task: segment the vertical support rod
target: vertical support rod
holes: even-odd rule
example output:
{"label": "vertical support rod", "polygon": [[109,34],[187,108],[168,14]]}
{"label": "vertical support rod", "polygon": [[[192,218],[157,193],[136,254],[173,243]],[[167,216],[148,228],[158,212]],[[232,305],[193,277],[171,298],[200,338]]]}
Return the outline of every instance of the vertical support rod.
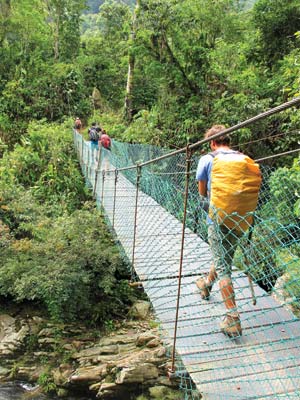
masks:
{"label": "vertical support rod", "polygon": [[73,131],[73,141],[75,146],[75,150],[76,150],[78,156],[78,143],[77,136],[77,132],[74,128]]}
{"label": "vertical support rod", "polygon": [[104,193],[105,175],[105,170],[102,170],[102,184],[101,199],[101,210],[103,210]]}
{"label": "vertical support rod", "polygon": [[174,331],[173,345],[172,354],[172,362],[170,372],[171,374],[175,372],[175,350],[177,335],[178,317],[179,313],[179,309],[181,289],[182,272],[183,260],[184,245],[185,239],[185,233],[186,221],[187,209],[189,189],[189,180],[191,161],[191,152],[188,145],[186,148],[186,157],[185,188],[183,217],[182,228],[181,245],[180,262],[179,264],[178,283],[177,299],[176,310],[175,322]]}
{"label": "vertical support rod", "polygon": [[83,158],[84,144],[84,139],[82,135],[81,138],[81,166],[83,163]]}
{"label": "vertical support rod", "polygon": [[114,189],[114,193],[113,208],[113,212],[112,227],[114,228],[115,219],[115,215],[116,199],[116,193],[118,177],[118,171],[119,170],[115,169],[115,174]]}
{"label": "vertical support rod", "polygon": [[88,147],[87,157],[86,170],[86,178],[89,182],[89,169],[90,157],[91,159],[90,155],[91,147],[89,142]]}
{"label": "vertical support rod", "polygon": [[101,164],[102,146],[100,142],[98,152],[98,160],[96,169],[95,174],[95,179],[93,191],[93,196],[95,197],[97,186],[98,181],[98,177],[100,170]]}
{"label": "vertical support rod", "polygon": [[81,141],[83,141],[83,139],[81,135],[76,132],[76,138],[77,148],[77,152],[80,164],[81,164],[81,154],[80,152],[81,148],[80,150]]}
{"label": "vertical support rod", "polygon": [[136,186],[135,202],[134,221],[134,227],[133,240],[132,259],[132,265],[131,276],[131,280],[133,280],[134,274],[135,253],[136,236],[137,226],[137,211],[138,201],[139,189],[141,174],[141,167],[138,163],[137,167]]}

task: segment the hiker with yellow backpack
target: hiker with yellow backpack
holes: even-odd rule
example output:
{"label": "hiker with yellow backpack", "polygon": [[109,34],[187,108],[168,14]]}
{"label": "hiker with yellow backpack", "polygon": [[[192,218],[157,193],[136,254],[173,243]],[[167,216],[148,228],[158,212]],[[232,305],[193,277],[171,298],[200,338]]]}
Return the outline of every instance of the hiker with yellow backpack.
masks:
{"label": "hiker with yellow backpack", "polygon": [[[210,147],[212,152],[201,157],[198,164],[196,175],[198,186],[199,194],[207,198],[209,202],[209,208],[207,217],[208,231],[208,240],[211,250],[213,263],[207,276],[200,278],[196,283],[202,299],[208,300],[214,283],[218,278],[221,295],[226,309],[226,316],[220,325],[221,331],[230,337],[237,337],[242,335],[242,330],[240,318],[235,299],[235,295],[231,277],[232,271],[232,264],[235,251],[244,233],[253,227],[253,213],[257,205],[259,189],[261,182],[261,174],[258,165],[249,157],[230,148],[230,136],[222,135],[210,141]],[[204,134],[206,139],[214,136],[226,129],[224,125],[214,125]]]}

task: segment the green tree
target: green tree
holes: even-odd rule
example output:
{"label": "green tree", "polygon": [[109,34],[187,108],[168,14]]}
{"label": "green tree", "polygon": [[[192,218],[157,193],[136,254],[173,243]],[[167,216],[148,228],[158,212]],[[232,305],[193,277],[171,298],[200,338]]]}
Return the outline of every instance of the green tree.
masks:
{"label": "green tree", "polygon": [[261,48],[261,55],[270,67],[272,67],[274,61],[280,59],[290,51],[295,46],[295,34],[299,29],[300,8],[298,0],[292,0],[288,1],[284,0],[258,0],[254,6],[253,11],[253,17],[254,23],[258,30],[259,31]]}
{"label": "green tree", "polygon": [[85,7],[85,0],[44,0],[47,8],[50,26],[52,31],[54,56],[55,60],[72,61],[79,54],[80,44],[80,25],[79,27],[80,16]]}
{"label": "green tree", "polygon": [[[80,38],[79,29],[79,16],[84,4],[83,0],[71,0],[56,3],[44,0],[25,0],[13,1],[2,4],[3,11],[0,21],[0,29],[2,45],[0,49],[1,62],[0,71],[0,91],[1,95],[0,106],[0,130],[2,138],[12,144],[18,141],[26,130],[29,120],[33,118],[40,119],[45,117],[51,120],[61,119],[64,115],[74,115],[78,113],[83,117],[90,113],[90,104],[83,85],[82,75],[79,71],[71,62],[78,53],[80,48],[79,43]],[[57,42],[60,53],[56,55],[65,60],[65,63],[54,62],[53,42]],[[55,22],[57,22],[57,32]]]}
{"label": "green tree", "polygon": [[112,1],[106,1],[100,8],[100,13],[89,28],[84,33],[82,37],[83,50],[84,54],[78,58],[78,62],[84,74],[85,83],[87,91],[91,94],[94,87],[98,88],[103,98],[109,101],[111,107],[117,109],[123,106],[124,102],[124,89],[126,85],[127,62],[129,31],[131,16],[130,8],[125,4]]}
{"label": "green tree", "polygon": [[133,116],[133,93],[134,79],[135,57],[134,52],[132,48],[136,39],[137,19],[139,13],[140,5],[140,0],[137,0],[133,15],[131,26],[130,42],[129,46],[128,65],[127,83],[126,88],[125,105],[124,107],[125,111],[125,115],[130,122]]}

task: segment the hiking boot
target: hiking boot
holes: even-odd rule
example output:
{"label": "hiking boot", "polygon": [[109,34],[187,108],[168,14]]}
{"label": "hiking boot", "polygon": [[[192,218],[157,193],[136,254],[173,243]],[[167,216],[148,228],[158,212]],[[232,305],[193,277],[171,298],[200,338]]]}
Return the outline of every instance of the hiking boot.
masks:
{"label": "hiking boot", "polygon": [[196,281],[196,284],[198,288],[200,291],[201,298],[204,300],[208,300],[210,296],[210,293],[212,289],[213,284],[212,283],[208,284],[205,278],[206,277],[201,277],[200,279]]}
{"label": "hiking boot", "polygon": [[239,315],[237,314],[233,314],[227,313],[224,319],[220,324],[221,331],[226,335],[230,337],[238,337],[242,335],[242,330]]}

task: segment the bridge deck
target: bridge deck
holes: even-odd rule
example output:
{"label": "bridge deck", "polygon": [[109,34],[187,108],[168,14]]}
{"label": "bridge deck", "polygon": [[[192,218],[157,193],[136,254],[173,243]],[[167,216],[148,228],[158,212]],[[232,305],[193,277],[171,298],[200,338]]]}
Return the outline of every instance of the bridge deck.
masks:
{"label": "bridge deck", "polygon": [[[300,324],[297,318],[256,285],[257,306],[253,306],[247,278],[239,271],[234,271],[233,278],[243,329],[243,337],[231,340],[219,331],[219,320],[225,311],[217,287],[213,289],[210,301],[201,300],[195,281],[200,274],[208,271],[211,259],[208,245],[187,228],[185,239],[183,269],[176,347],[177,354],[204,399],[300,399],[300,391],[295,388],[300,388],[300,356],[299,352],[300,338]],[[178,285],[182,224],[154,200],[144,193],[139,192],[134,267],[152,303],[157,317],[171,344],[173,339],[175,313]],[[105,177],[103,196],[103,206],[108,217],[129,259],[132,259],[135,199],[136,187],[119,172],[116,193],[115,211],[114,213],[114,172]],[[102,180],[98,179],[96,194],[100,201],[102,190]],[[94,176],[92,171],[91,176],[93,182]]]}

